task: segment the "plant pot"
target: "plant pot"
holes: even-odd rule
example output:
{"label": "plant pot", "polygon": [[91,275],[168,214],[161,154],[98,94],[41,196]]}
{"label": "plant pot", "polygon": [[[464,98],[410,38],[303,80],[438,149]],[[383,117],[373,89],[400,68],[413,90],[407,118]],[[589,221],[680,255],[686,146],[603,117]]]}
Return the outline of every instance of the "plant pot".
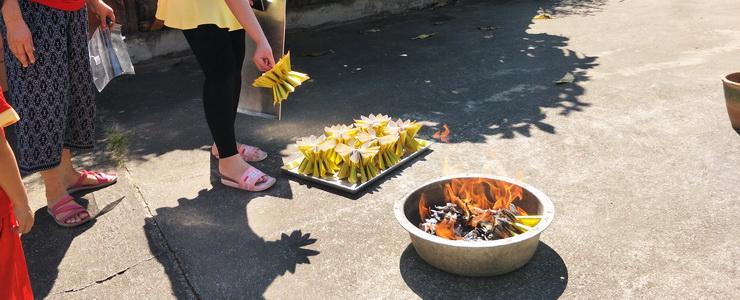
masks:
{"label": "plant pot", "polygon": [[725,99],[730,120],[733,128],[740,131],[740,72],[735,72],[737,73],[732,73],[726,76],[722,79],[724,88]]}

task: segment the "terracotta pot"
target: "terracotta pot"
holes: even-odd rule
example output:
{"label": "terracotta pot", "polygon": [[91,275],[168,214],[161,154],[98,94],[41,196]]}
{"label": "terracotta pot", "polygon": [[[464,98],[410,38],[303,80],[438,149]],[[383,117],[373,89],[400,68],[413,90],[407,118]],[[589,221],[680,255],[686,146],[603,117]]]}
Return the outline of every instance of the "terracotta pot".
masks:
{"label": "terracotta pot", "polygon": [[730,120],[733,128],[740,131],[740,72],[732,73],[724,77],[722,81],[723,81],[724,91],[727,108]]}

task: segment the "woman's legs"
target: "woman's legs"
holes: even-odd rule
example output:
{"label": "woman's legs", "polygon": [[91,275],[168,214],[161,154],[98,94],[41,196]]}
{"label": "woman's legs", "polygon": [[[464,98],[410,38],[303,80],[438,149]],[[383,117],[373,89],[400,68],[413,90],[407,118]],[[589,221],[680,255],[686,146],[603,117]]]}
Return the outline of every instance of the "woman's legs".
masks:
{"label": "woman's legs", "polygon": [[207,122],[212,135],[222,157],[228,157],[237,154],[234,125],[236,114],[235,106],[239,96],[234,94],[239,90],[240,64],[233,53],[231,36],[228,30],[219,28],[214,25],[201,25],[200,27],[183,32],[203,71],[205,76],[203,92],[203,103]]}
{"label": "woman's legs", "polygon": [[[76,182],[81,176],[72,166],[70,149],[89,149],[93,147],[94,122],[95,106],[89,67],[86,36],[87,32],[87,15],[85,9],[75,12],[65,12],[27,1],[20,1],[24,17],[32,33],[36,49],[37,63],[26,68],[22,68],[15,57],[6,49],[5,57],[9,75],[10,101],[20,113],[21,119],[16,128],[16,144],[19,166],[24,173],[31,173],[40,171],[45,183],[47,200],[50,207],[67,194],[67,188]],[[82,212],[64,220],[70,225],[88,217],[87,212]],[[96,183],[94,178],[87,178],[82,184]]]}
{"label": "woman's legs", "polygon": [[[236,143],[234,126],[241,85],[241,68],[244,57],[245,34],[243,30],[234,31],[230,32],[214,25],[202,25],[197,28],[183,31],[185,36],[205,75],[203,98],[204,108],[208,125],[220,155],[219,164],[219,170],[226,178],[239,179],[249,166],[238,154]],[[264,177],[260,182],[265,181]]]}
{"label": "woman's legs", "polygon": [[[245,55],[245,48],[246,36],[242,30],[238,30],[229,32],[231,41],[232,51],[236,61],[240,67],[237,74],[234,78],[235,82],[234,86],[235,90],[233,94],[234,100],[232,106],[233,111],[236,112],[238,107],[242,84],[241,77],[241,65],[243,64]],[[242,157],[246,162],[255,161],[259,161],[265,158],[268,155],[258,148],[251,146],[246,146],[246,153],[242,153]],[[217,145],[214,143],[212,151],[216,157],[220,157]],[[237,142],[237,150],[239,146]]]}

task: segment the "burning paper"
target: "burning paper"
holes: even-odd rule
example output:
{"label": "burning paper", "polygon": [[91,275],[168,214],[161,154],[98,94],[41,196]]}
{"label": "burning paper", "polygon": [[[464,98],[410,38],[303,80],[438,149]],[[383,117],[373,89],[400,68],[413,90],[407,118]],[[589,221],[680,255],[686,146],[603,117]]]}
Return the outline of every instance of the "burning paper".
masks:
{"label": "burning paper", "polygon": [[496,181],[456,179],[443,187],[445,205],[429,207],[425,195],[421,196],[419,202],[420,228],[426,232],[446,239],[474,241],[493,240],[508,238],[524,233],[536,226],[541,218],[540,216],[528,216],[527,212],[514,203],[523,199],[523,189],[517,185]]}

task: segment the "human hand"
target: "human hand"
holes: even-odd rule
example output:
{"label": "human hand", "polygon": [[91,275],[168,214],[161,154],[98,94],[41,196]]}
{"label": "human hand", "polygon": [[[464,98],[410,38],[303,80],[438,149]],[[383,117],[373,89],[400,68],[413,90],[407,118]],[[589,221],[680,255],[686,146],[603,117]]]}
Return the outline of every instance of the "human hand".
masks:
{"label": "human hand", "polygon": [[275,64],[273,55],[272,50],[268,42],[265,41],[258,44],[255,50],[254,56],[253,57],[253,61],[257,68],[259,70],[263,72],[269,71]]}
{"label": "human hand", "polygon": [[26,23],[22,19],[14,22],[7,22],[7,33],[8,47],[15,57],[20,61],[21,65],[25,68],[37,61],[34,54],[35,50],[33,43],[32,35]]}
{"label": "human hand", "polygon": [[14,205],[14,212],[16,219],[19,225],[11,230],[17,234],[25,234],[29,232],[33,226],[34,222],[34,215],[31,209],[28,205]]}
{"label": "human hand", "polygon": [[101,25],[100,26],[104,29],[108,29],[108,23],[107,21],[109,18],[111,22],[115,24],[116,20],[115,15],[113,9],[101,0],[93,0],[88,2],[89,3],[88,7],[91,9],[94,14],[98,16]]}

